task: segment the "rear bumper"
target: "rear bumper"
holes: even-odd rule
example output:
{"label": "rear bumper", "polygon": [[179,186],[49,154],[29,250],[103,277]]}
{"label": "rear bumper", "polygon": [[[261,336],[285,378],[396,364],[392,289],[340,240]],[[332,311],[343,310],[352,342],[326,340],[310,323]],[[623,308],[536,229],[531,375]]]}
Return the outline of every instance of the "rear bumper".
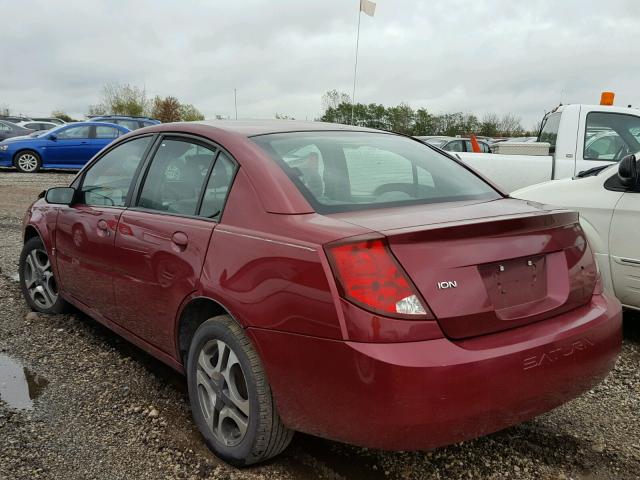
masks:
{"label": "rear bumper", "polygon": [[286,333],[254,329],[248,329],[263,359],[281,418],[291,428],[327,438],[368,447],[395,450],[429,449],[473,438],[522,422],[554,408],[577,396],[600,381],[614,365],[621,345],[621,308],[617,300],[597,294],[589,305],[542,322],[461,342],[453,342],[445,338],[411,343],[359,343],[321,339]]}

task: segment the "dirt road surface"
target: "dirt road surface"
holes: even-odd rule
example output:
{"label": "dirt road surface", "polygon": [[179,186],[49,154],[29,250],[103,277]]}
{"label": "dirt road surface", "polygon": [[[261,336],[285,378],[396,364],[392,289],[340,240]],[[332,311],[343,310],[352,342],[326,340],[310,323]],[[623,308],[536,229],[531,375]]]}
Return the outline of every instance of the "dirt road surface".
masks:
{"label": "dirt road surface", "polygon": [[640,479],[640,318],[625,314],[625,344],[616,368],[602,384],[567,405],[527,423],[476,440],[429,452],[394,453],[364,449],[297,434],[287,452],[265,465],[243,470],[232,469],[208,452],[191,420],[183,377],[83,315],[40,316],[29,312],[21,297],[15,276],[20,245],[20,220],[26,208],[41,190],[51,186],[68,184],[73,175],[66,173],[22,174],[0,170],[0,480],[39,479],[368,479]]}

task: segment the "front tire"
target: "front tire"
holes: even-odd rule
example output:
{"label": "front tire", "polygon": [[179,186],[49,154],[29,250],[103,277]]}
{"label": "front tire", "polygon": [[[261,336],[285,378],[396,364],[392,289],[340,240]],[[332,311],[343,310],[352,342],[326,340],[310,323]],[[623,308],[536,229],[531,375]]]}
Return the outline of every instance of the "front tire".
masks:
{"label": "front tire", "polygon": [[19,260],[19,280],[23,296],[32,310],[47,314],[59,314],[67,310],[68,305],[59,293],[58,287],[47,251],[40,237],[33,237],[25,242]]}
{"label": "front tire", "polygon": [[188,388],[193,417],[208,447],[220,458],[236,466],[244,466],[264,461],[281,453],[290,443],[294,432],[283,425],[276,410],[267,378],[257,353],[241,327],[229,315],[221,315],[208,320],[197,329],[192,340],[188,356],[187,369]]}
{"label": "front tire", "polygon": [[42,164],[40,156],[34,151],[30,150],[26,150],[17,153],[14,160],[14,165],[20,172],[25,173],[34,173],[40,170]]}

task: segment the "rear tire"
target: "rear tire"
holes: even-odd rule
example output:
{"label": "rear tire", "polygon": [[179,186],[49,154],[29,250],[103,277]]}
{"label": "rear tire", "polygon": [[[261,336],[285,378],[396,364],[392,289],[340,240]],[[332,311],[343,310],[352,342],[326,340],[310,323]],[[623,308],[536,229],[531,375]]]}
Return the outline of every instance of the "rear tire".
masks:
{"label": "rear tire", "polygon": [[42,164],[40,156],[35,151],[29,150],[25,150],[17,153],[14,159],[14,165],[20,172],[25,173],[34,173],[40,170]]}
{"label": "rear tire", "polygon": [[59,295],[58,285],[54,275],[48,253],[40,237],[33,237],[25,242],[19,260],[19,280],[23,296],[32,310],[47,314],[59,314],[68,310],[68,303]]}
{"label": "rear tire", "polygon": [[241,327],[227,314],[208,319],[195,332],[188,354],[187,371],[188,388],[193,417],[207,445],[218,457],[235,466],[245,466],[264,461],[277,455],[286,449],[290,442],[294,432],[283,425],[276,410],[267,378],[257,353]]}

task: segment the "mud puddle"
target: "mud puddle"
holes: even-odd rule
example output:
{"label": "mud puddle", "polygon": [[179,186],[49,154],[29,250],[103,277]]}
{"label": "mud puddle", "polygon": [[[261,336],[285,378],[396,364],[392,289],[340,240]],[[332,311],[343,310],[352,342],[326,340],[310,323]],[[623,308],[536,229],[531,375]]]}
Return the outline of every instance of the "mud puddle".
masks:
{"label": "mud puddle", "polygon": [[20,410],[29,410],[33,408],[33,402],[42,392],[48,383],[46,379],[39,375],[34,373],[14,359],[4,354],[0,353],[0,399],[7,404],[10,408]]}

